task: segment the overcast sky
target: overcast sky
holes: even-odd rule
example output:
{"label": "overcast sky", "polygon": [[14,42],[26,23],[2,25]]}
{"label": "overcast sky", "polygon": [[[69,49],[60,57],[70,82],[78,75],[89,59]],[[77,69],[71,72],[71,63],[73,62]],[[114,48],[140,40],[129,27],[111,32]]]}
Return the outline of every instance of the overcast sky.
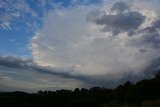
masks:
{"label": "overcast sky", "polygon": [[100,86],[112,88],[126,81],[135,82],[144,78],[151,78],[159,68],[160,62],[160,4],[160,0],[0,0],[0,91],[7,91],[20,90],[25,91],[50,90],[54,90],[63,88],[68,89],[81,88],[83,87],[88,88],[94,86]]}

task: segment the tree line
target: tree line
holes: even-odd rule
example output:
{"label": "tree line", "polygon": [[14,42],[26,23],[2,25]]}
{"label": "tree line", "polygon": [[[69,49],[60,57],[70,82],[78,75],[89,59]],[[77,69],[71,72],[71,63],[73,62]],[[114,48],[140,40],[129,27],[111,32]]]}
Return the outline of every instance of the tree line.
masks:
{"label": "tree line", "polygon": [[158,73],[154,78],[150,79],[145,79],[138,82],[134,84],[128,81],[125,83],[120,85],[116,88],[114,89],[110,89],[103,87],[93,87],[89,89],[81,88],[82,89],[77,88],[74,90],[68,90],[64,89],[53,91],[39,91],[36,93],[29,93],[17,91],[13,92],[1,92],[0,95],[0,107],[160,107],[160,73]]}

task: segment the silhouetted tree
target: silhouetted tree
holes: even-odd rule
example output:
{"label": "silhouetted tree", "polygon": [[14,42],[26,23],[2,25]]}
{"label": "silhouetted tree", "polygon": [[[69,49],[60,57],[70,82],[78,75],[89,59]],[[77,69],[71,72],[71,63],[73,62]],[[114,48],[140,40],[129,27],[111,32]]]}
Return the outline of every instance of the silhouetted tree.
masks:
{"label": "silhouetted tree", "polygon": [[54,91],[41,91],[41,90],[36,93],[27,93],[18,91],[12,92],[1,92],[0,95],[0,107],[160,107],[160,73],[157,73],[154,78],[150,79],[145,79],[138,82],[134,84],[128,81],[114,89],[107,89],[103,87],[93,87],[89,89],[85,89],[85,88],[80,89],[76,88],[74,91],[70,90],[63,89]]}

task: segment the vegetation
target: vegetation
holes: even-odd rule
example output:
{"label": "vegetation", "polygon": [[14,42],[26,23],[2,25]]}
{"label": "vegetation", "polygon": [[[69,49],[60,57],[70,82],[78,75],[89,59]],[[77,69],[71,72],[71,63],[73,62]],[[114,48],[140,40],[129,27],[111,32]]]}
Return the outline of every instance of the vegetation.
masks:
{"label": "vegetation", "polygon": [[54,91],[40,91],[36,93],[28,93],[16,91],[17,92],[4,92],[0,93],[0,107],[160,107],[160,74],[157,74],[154,78],[150,79],[146,79],[138,82],[135,84],[133,84],[129,81],[122,85],[120,85],[115,89],[109,89],[97,87],[94,87],[90,89],[86,89],[82,88],[83,89],[78,89],[78,88],[73,91],[69,90],[63,90],[65,89]]}

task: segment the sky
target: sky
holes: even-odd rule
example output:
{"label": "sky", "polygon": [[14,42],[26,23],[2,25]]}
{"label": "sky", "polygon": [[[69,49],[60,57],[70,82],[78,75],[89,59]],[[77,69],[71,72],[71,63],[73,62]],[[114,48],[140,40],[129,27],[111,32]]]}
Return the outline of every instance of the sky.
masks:
{"label": "sky", "polygon": [[134,83],[145,78],[151,78],[155,75],[156,71],[160,69],[160,10],[160,0],[0,0],[0,91],[16,91],[14,90],[25,91],[52,90],[62,89],[89,88],[95,86],[113,88],[127,81],[130,81]]}

